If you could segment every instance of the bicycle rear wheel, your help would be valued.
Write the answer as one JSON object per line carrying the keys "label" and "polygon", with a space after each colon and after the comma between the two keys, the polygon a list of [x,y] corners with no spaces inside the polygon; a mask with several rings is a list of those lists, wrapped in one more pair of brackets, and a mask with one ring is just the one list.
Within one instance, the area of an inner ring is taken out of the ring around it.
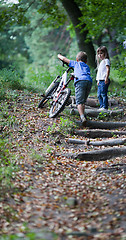
{"label": "bicycle rear wheel", "polygon": [[56,90],[59,84],[59,82],[56,82],[53,87],[48,91],[50,92],[47,92],[47,93],[42,99],[39,103],[38,106],[38,108],[42,108],[47,102],[48,100],[52,99],[52,96]]}
{"label": "bicycle rear wheel", "polygon": [[53,100],[52,105],[50,109],[49,117],[52,118],[56,117],[60,112],[64,110],[66,104],[70,96],[71,92],[72,91],[68,88],[67,88],[63,90],[60,94],[56,102],[54,101]]}

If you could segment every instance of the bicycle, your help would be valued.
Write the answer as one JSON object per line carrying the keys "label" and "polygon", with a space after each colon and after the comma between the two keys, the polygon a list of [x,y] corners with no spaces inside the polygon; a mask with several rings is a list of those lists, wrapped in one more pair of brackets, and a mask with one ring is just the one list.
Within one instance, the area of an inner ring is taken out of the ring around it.
{"label": "bicycle", "polygon": [[[69,67],[63,74],[62,76],[57,76],[55,80],[51,83],[49,87],[47,88],[45,96],[43,96],[43,98],[40,102],[38,106],[39,108],[43,107],[48,100],[52,99],[51,106],[49,114],[49,117],[52,118],[56,117],[58,114],[64,110],[66,104],[67,104],[71,94],[71,90],[68,88],[67,87],[71,80],[74,80],[74,76],[72,72],[71,74],[70,71],[72,70],[73,72],[73,68]],[[62,61],[63,62],[63,66],[66,65],[68,66],[69,65]],[[69,78],[68,76],[69,72],[70,73],[70,74]]]}
{"label": "bicycle", "polygon": [[39,103],[38,108],[43,108],[45,104],[46,104],[48,100],[52,99],[54,97],[52,97],[58,86],[60,82],[60,76],[57,76],[55,80],[54,78],[54,80],[50,85],[45,92],[45,95],[40,95],[43,97],[41,101]]}

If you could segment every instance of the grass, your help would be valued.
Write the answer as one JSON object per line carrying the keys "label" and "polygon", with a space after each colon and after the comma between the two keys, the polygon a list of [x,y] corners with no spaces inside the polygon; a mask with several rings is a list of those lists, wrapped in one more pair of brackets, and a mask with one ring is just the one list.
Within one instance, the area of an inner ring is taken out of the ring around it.
{"label": "grass", "polygon": [[7,189],[12,189],[13,187],[12,182],[12,178],[13,180],[15,176],[15,172],[17,171],[17,166],[15,164],[15,157],[10,153],[11,145],[8,141],[7,139],[0,139],[0,157],[1,155],[0,162],[0,189],[1,195],[3,195],[7,193]]}
{"label": "grass", "polygon": [[15,116],[11,116],[9,113],[8,109],[8,105],[6,101],[1,101],[0,112],[0,134],[1,132],[0,139],[0,192],[1,196],[7,195],[6,194],[7,192],[12,191],[13,187],[13,181],[15,177],[15,173],[18,169],[16,164],[15,161],[15,156],[11,153],[11,149],[12,147],[10,142],[9,144],[9,135],[10,135],[9,131],[4,130],[4,128],[9,129],[9,128],[14,126],[17,122]]}
{"label": "grass", "polygon": [[58,235],[52,232],[44,231],[40,231],[42,232],[34,233],[34,232],[22,233],[15,235],[4,235],[0,237],[0,240],[34,240],[38,239],[43,240],[47,239],[56,240],[58,239]]}
{"label": "grass", "polygon": [[69,117],[66,118],[60,117],[60,121],[58,125],[55,123],[53,123],[53,125],[48,127],[47,131],[51,134],[53,135],[55,133],[64,134],[62,135],[70,133],[72,134],[76,126],[74,122],[73,121],[69,119]]}

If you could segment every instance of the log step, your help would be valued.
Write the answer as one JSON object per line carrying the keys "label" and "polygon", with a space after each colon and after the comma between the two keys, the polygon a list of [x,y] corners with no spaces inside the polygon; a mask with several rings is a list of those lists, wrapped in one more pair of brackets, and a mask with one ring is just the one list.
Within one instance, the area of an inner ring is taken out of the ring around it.
{"label": "log step", "polygon": [[92,130],[94,129],[88,129],[86,130],[76,130],[75,129],[74,134],[77,135],[90,138],[102,138],[106,137],[104,138],[108,137],[109,138],[115,136],[113,135],[118,136],[124,135],[125,137],[126,135],[126,131],[114,131],[108,130],[96,129]]}
{"label": "log step", "polygon": [[78,154],[73,158],[78,159],[82,161],[101,161],[108,160],[114,157],[123,156],[125,156],[126,154],[126,147],[112,147],[114,148],[110,148],[101,150],[97,150],[85,152],[82,152]]}

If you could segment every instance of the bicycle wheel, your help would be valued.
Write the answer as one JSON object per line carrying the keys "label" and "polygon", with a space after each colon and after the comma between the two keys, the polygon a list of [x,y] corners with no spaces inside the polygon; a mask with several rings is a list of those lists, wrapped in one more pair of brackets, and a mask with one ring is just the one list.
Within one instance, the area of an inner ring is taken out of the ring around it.
{"label": "bicycle wheel", "polygon": [[64,110],[66,104],[70,96],[71,92],[72,91],[68,88],[67,88],[63,90],[60,94],[56,102],[54,101],[53,100],[52,105],[50,109],[49,117],[52,118],[56,117],[60,112]]}
{"label": "bicycle wheel", "polygon": [[50,92],[47,92],[47,93],[42,99],[39,103],[38,108],[42,108],[47,102],[47,101],[51,99],[52,96],[56,90],[59,84],[59,82],[56,82],[53,87],[48,91]]}

